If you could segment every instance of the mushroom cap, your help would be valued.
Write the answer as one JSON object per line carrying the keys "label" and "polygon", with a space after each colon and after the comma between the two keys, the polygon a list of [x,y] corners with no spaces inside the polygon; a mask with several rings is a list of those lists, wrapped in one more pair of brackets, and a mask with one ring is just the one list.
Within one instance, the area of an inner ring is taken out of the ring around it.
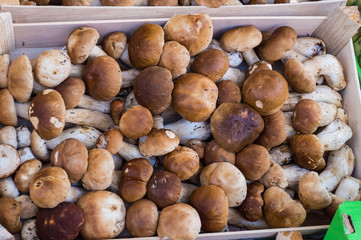
{"label": "mushroom cap", "polygon": [[119,125],[119,121],[120,119],[122,114],[123,114],[125,102],[121,99],[116,99],[112,101],[110,105],[110,112],[114,122],[115,122],[115,124]]}
{"label": "mushroom cap", "polygon": [[0,160],[0,179],[6,178],[10,176],[17,170],[20,165],[20,157],[18,151],[13,147],[9,145],[5,144],[0,144],[0,153],[1,151]]}
{"label": "mushroom cap", "polygon": [[312,93],[316,88],[316,79],[310,72],[305,69],[303,65],[299,60],[295,59],[290,59],[285,63],[284,68],[284,74],[286,77],[290,86],[295,92],[300,93]]}
{"label": "mushroom cap", "polygon": [[103,101],[108,101],[115,97],[119,92],[121,87],[122,81],[122,77],[121,70],[119,65],[112,57],[106,56],[101,56],[92,59],[88,62],[84,69],[83,75],[89,94],[96,99]]}
{"label": "mushroom cap", "polygon": [[34,71],[36,81],[42,85],[46,87],[54,87],[58,85],[62,82],[69,76],[71,69],[71,62],[69,56],[64,52],[60,50],[54,49],[43,51],[37,59]]}
{"label": "mushroom cap", "polygon": [[178,203],[171,206],[164,208],[160,214],[159,218],[159,222],[157,230],[157,233],[160,239],[172,239],[176,240],[187,239],[196,239],[201,229],[201,221],[198,212],[194,208],[187,204],[182,203]]}
{"label": "mushroom cap", "polygon": [[38,213],[36,220],[36,233],[40,239],[69,240],[73,240],[77,237],[84,223],[84,215],[82,209],[74,203],[66,202],[62,202],[57,207],[50,209],[41,208]]}
{"label": "mushroom cap", "polygon": [[124,113],[121,118],[119,124],[120,131],[127,137],[134,139],[136,139],[145,136],[151,132],[153,125],[153,118],[151,112],[146,108],[140,105],[138,105],[131,108]]}
{"label": "mushroom cap", "polygon": [[147,159],[143,158],[136,158],[138,159],[133,159],[125,164],[122,169],[122,174],[120,183],[119,187],[120,191],[120,195],[125,201],[130,202],[134,202],[144,197],[147,191],[147,184],[153,173],[153,168]]}
{"label": "mushroom cap", "polygon": [[201,230],[208,232],[218,232],[224,229],[227,224],[228,216],[228,202],[227,197],[224,191],[220,187],[213,185],[205,185],[207,186],[202,186],[196,189],[192,192],[190,202],[192,206],[196,209],[200,216],[201,222]]}
{"label": "mushroom cap", "polygon": [[244,175],[247,180],[256,181],[260,179],[270,168],[270,159],[268,151],[266,148],[260,145],[250,144],[243,149],[237,153],[236,163],[236,167],[240,169],[240,170]]}
{"label": "mushroom cap", "polygon": [[289,140],[289,147],[291,151],[295,162],[299,166],[311,170],[315,169],[318,165],[320,160],[323,156],[324,152],[324,147],[317,136],[313,134],[294,134]]}
{"label": "mushroom cap", "polygon": [[187,67],[190,61],[190,55],[186,47],[185,47],[176,41],[169,41],[164,44],[163,51],[158,64],[161,67],[167,68],[172,73],[172,77],[175,78],[179,77],[181,75],[185,74],[187,71]]}
{"label": "mushroom cap", "polygon": [[81,99],[85,92],[85,85],[84,81],[78,78],[72,77],[70,77],[57,86],[57,87],[54,89],[60,93],[64,101],[66,109],[72,109],[76,107]]}
{"label": "mushroom cap", "polygon": [[20,220],[21,207],[19,202],[15,200],[15,199],[8,196],[4,196],[0,198],[0,212],[1,210],[0,219],[0,225],[1,225],[8,231],[13,234],[20,232],[20,231],[22,227],[22,223]]}
{"label": "mushroom cap", "polygon": [[84,188],[88,190],[104,190],[110,186],[112,182],[112,176],[114,171],[115,165],[114,160],[111,154],[107,150],[95,148],[96,149],[91,149],[88,153],[88,167],[86,171],[81,180]]}
{"label": "mushroom cap", "polygon": [[219,106],[223,103],[227,102],[240,103],[242,98],[241,91],[237,84],[234,82],[230,80],[225,80],[218,82],[216,85],[218,89],[218,93],[217,106]]}
{"label": "mushroom cap", "polygon": [[103,133],[98,139],[96,144],[97,148],[102,148],[107,150],[113,155],[117,153],[121,146],[123,142],[123,136],[119,130],[114,128],[115,129],[111,129],[106,132]]}
{"label": "mushroom cap", "polygon": [[[33,176],[42,168],[42,162],[38,160],[34,159],[31,159],[24,162],[17,171],[15,175],[14,176],[14,182],[18,190],[24,193],[28,193],[29,191],[30,181]],[[14,157],[13,160],[14,162]]]}
{"label": "mushroom cap", "polygon": [[67,172],[69,179],[72,184],[80,180],[87,170],[88,164],[88,153],[87,149],[83,143],[78,140],[74,138],[70,138],[65,140],[58,145],[52,152],[50,161],[52,166],[56,166],[61,167]]}
{"label": "mushroom cap", "polygon": [[197,139],[191,139],[187,141],[185,145],[190,148],[194,150],[198,155],[200,160],[204,158],[205,144],[205,143]]}
{"label": "mushroom cap", "polygon": [[101,0],[102,5],[105,6],[132,6],[138,1],[136,0]]}
{"label": "mushroom cap", "polygon": [[212,80],[207,77],[200,74],[194,73],[190,73],[182,76],[175,82],[175,84],[172,96],[173,106],[177,113],[181,115],[185,119],[192,122],[202,122],[208,119],[213,112],[216,108],[216,104],[218,95],[218,90],[215,84]]}
{"label": "mushroom cap", "polygon": [[303,99],[297,103],[294,109],[293,117],[292,119],[292,123],[295,130],[301,133],[307,134],[308,133],[313,133],[316,131],[320,124],[323,116],[322,111],[320,106],[316,101],[309,99]]}
{"label": "mushroom cap", "polygon": [[270,63],[263,61],[258,61],[256,62],[250,66],[249,67],[247,70],[246,74],[246,78],[247,78],[252,74],[255,72],[262,70],[272,70],[272,65]]}
{"label": "mushroom cap", "polygon": [[281,59],[285,52],[291,50],[295,44],[297,39],[297,35],[296,31],[292,28],[287,26],[283,26],[278,28],[274,31],[272,33],[260,46],[258,50],[260,58],[263,60],[268,61],[276,61]]}
{"label": "mushroom cap", "polygon": [[263,146],[267,149],[271,149],[271,148],[279,145],[285,141],[287,137],[287,134],[285,121],[285,117],[284,113],[280,110],[275,113],[271,115],[265,116],[263,117],[264,121],[264,129],[259,136],[255,142]]}
{"label": "mushroom cap", "polygon": [[166,41],[173,40],[177,41],[188,49],[190,56],[194,56],[203,50],[208,46],[212,39],[213,35],[213,27],[211,19],[208,14],[202,13],[203,14],[191,15],[176,15],[169,19],[163,28],[165,33],[165,37]]}
{"label": "mushroom cap", "polygon": [[9,68],[8,75],[8,88],[15,100],[19,102],[27,102],[30,98],[33,88],[33,83],[34,79],[33,78],[32,67],[29,58],[25,55],[21,55],[11,63]]}
{"label": "mushroom cap", "polygon": [[160,57],[163,51],[164,41],[164,32],[161,26],[154,24],[145,24],[139,27],[132,35],[130,39],[128,44],[129,58],[133,66],[138,69],[143,69],[148,67],[155,66],[158,64]]}
{"label": "mushroom cap", "polygon": [[62,5],[65,6],[91,6],[92,2],[92,0],[62,0]]}
{"label": "mushroom cap", "polygon": [[66,110],[63,98],[57,91],[50,89],[46,89],[38,94],[32,101],[29,107],[29,118],[34,128],[42,139],[49,140],[58,137],[62,132],[65,126],[65,122]]}
{"label": "mushroom cap", "polygon": [[178,6],[178,0],[149,0],[148,2],[148,6]]}
{"label": "mushroom cap", "polygon": [[266,223],[271,227],[276,228],[295,227],[299,227],[304,221],[306,217],[306,211],[303,207],[301,203],[292,199],[283,189],[276,187],[269,187],[265,192],[263,196],[264,198],[264,215]]}
{"label": "mushroom cap", "polygon": [[98,239],[113,238],[120,234],[124,228],[126,211],[123,200],[116,194],[112,192],[106,191],[94,191],[86,194],[80,198],[77,204],[83,211],[85,220],[84,224],[81,230],[81,235],[86,239]]}
{"label": "mushroom cap", "polygon": [[250,107],[249,105],[240,103],[224,103],[218,107],[214,113],[211,118],[211,131],[214,138],[219,145],[226,150],[232,152],[238,152],[242,149],[247,145],[252,143],[259,135],[262,131],[264,127],[264,122],[262,118],[257,111]]}
{"label": "mushroom cap", "polygon": [[265,191],[264,185],[258,182],[253,182],[247,186],[247,194],[246,198],[242,204],[242,205],[237,208],[237,209],[244,218],[249,221],[253,222],[258,220],[262,218],[263,214],[262,208],[264,204],[264,202],[261,194]]}
{"label": "mushroom cap", "polygon": [[29,190],[30,196],[32,200],[35,204],[41,208],[53,208],[66,199],[71,185],[66,172],[62,168],[58,167],[48,167],[42,169],[36,173],[30,182]]}
{"label": "mushroom cap", "polygon": [[159,208],[163,208],[176,203],[179,198],[181,191],[181,181],[179,177],[175,174],[171,172],[165,171],[155,171],[147,184],[147,197],[156,204]]}
{"label": "mushroom cap", "polygon": [[0,89],[0,107],[1,111],[0,116],[0,123],[6,126],[16,126],[17,124],[17,116],[16,112],[14,99],[9,90],[5,88],[6,89]]}
{"label": "mushroom cap", "polygon": [[298,185],[298,195],[301,202],[305,208],[312,209],[323,209],[327,207],[331,204],[332,200],[328,190],[319,177],[317,172],[311,171],[304,174],[301,178]]}
{"label": "mushroom cap", "polygon": [[193,72],[202,74],[208,77],[213,81],[215,82],[221,79],[227,71],[229,67],[229,61],[227,56],[223,51],[216,49],[207,49],[196,56],[192,64],[191,63],[191,68]]}
{"label": "mushroom cap", "polygon": [[225,4],[226,2],[227,4],[227,0],[195,0],[196,4],[199,6],[206,6],[210,7],[217,8]]}
{"label": "mushroom cap", "polygon": [[270,70],[262,70],[252,74],[246,80],[243,86],[242,91],[243,98],[244,102],[248,104],[254,108],[263,116],[270,115],[275,113],[282,108],[288,97],[288,85],[286,80],[278,72]]}
{"label": "mushroom cap", "polygon": [[240,206],[246,197],[247,189],[246,181],[241,171],[236,167],[230,163],[226,162],[219,163],[217,162],[204,167],[200,175],[200,179],[201,185],[215,185],[223,189],[227,197],[229,207],[235,207]]}
{"label": "mushroom cap", "polygon": [[141,199],[132,204],[127,210],[126,219],[126,227],[133,237],[150,237],[155,235],[157,228],[159,215],[157,206],[151,201],[147,199]]}
{"label": "mushroom cap", "polygon": [[232,29],[228,31],[223,34],[220,40],[220,42],[222,49],[228,52],[236,51],[239,52],[243,52],[254,48],[260,44],[262,40],[262,35],[259,29],[252,25],[248,26],[240,27]]}
{"label": "mushroom cap", "polygon": [[214,162],[228,162],[234,165],[236,160],[236,154],[232,152],[230,152],[221,147],[215,140],[210,141],[205,148],[204,155],[204,165],[208,165]]}
{"label": "mushroom cap", "polygon": [[197,153],[192,149],[184,146],[178,146],[175,150],[169,153],[164,157],[163,164],[164,168],[168,171],[172,172],[176,174],[180,177],[181,181],[187,180],[191,177],[198,171],[199,167],[199,157]]}
{"label": "mushroom cap", "polygon": [[103,43],[103,49],[106,53],[106,54],[115,59],[119,59],[126,47],[127,42],[127,38],[125,34],[122,32],[113,32],[109,34],[108,34],[104,40]]}
{"label": "mushroom cap", "polygon": [[268,171],[260,178],[259,182],[263,184],[266,188],[273,186],[279,187],[284,189],[288,187],[288,179],[286,174],[282,167],[277,163],[272,160],[271,159]]}
{"label": "mushroom cap", "polygon": [[99,38],[99,34],[97,30],[93,28],[87,27],[81,27],[72,31],[67,40],[67,46],[66,44],[67,53],[71,60],[72,65],[73,64],[80,64],[84,62],[88,57],[91,52],[95,46]]}
{"label": "mushroom cap", "polygon": [[171,152],[176,149],[176,148],[179,144],[180,140],[178,136],[172,131],[167,129],[157,129],[153,128],[150,133],[146,136],[139,139],[139,147],[140,153],[144,156],[148,157],[157,156],[161,156]]}
{"label": "mushroom cap", "polygon": [[138,103],[146,107],[154,114],[159,114],[169,107],[172,101],[172,91],[174,86],[171,73],[168,69],[161,67],[155,66],[144,69],[136,78],[134,84],[134,91],[135,97]]}

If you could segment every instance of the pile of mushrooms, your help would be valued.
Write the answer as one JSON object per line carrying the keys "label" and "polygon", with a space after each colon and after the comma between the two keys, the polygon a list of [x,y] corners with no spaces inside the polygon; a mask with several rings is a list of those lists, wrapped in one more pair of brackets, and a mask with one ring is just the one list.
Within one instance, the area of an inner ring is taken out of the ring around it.
{"label": "pile of mushrooms", "polygon": [[[241,26],[224,32],[219,40],[213,39],[213,24],[208,14],[173,16],[163,27],[152,23],[142,25],[129,36],[121,32],[109,33],[99,47],[99,35],[96,29],[82,26],[69,34],[65,50],[45,50],[35,60],[22,55],[10,63],[9,55],[0,56],[0,153],[0,213],[0,223],[12,234],[21,234],[22,239],[75,239],[79,233],[86,239],[157,236],[172,239],[195,239],[200,232],[219,232],[228,228],[228,224],[251,229],[297,227],[302,225],[308,212],[324,209],[331,217],[340,203],[346,200],[359,200],[361,181],[351,176],[356,161],[352,150],[346,143],[352,136],[339,92],[347,85],[342,66],[334,56],[327,54],[325,44],[320,39],[297,37],[296,31],[289,27],[280,27],[271,33],[262,33],[254,26]],[[284,72],[272,71],[272,64],[280,59],[284,64]],[[244,58],[249,67],[247,73],[238,69]]]}

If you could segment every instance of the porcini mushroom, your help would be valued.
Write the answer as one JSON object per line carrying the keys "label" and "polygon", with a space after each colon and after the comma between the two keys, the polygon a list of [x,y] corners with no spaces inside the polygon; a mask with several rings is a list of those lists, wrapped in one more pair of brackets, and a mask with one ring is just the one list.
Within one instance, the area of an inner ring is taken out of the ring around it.
{"label": "porcini mushroom", "polygon": [[216,141],[212,140],[212,141],[208,143],[204,150],[204,165],[208,165],[214,162],[228,162],[232,164],[235,164],[236,160],[236,154],[232,152],[230,152],[221,147]]}
{"label": "porcini mushroom", "polygon": [[267,188],[274,186],[284,189],[288,187],[288,181],[284,172],[281,166],[278,164],[272,161],[270,161],[270,165],[268,171],[260,178],[259,182],[261,183]]}
{"label": "porcini mushroom", "polygon": [[173,79],[178,77],[186,73],[187,71],[187,67],[189,63],[190,59],[190,56],[188,50],[182,45],[176,41],[169,41],[164,44],[163,51],[158,64],[161,67],[167,68],[172,74]]}
{"label": "porcini mushroom", "polygon": [[296,104],[294,111],[292,122],[293,122],[293,126],[298,132],[306,134],[307,133],[311,134],[315,132],[319,126],[321,122],[322,118],[322,113],[321,108],[318,103],[310,99],[303,99]]}
{"label": "porcini mushroom", "polygon": [[4,226],[6,230],[13,234],[20,232],[20,231],[22,227],[22,223],[20,220],[20,211],[21,213],[20,203],[18,202],[13,198],[6,196],[4,196],[0,198],[0,209],[2,214],[0,216],[0,225]]}
{"label": "porcini mushroom", "polygon": [[157,129],[153,128],[150,133],[146,136],[140,138],[139,141],[139,150],[141,154],[147,157],[157,156],[161,156],[169,153],[176,149],[179,144],[180,141],[178,136],[172,131],[167,129]]}
{"label": "porcini mushroom", "polygon": [[14,179],[15,184],[18,189],[22,192],[25,193],[29,192],[29,190],[30,182],[34,175],[42,168],[42,163],[38,160],[34,159],[26,161],[22,164],[15,174]]}
{"label": "porcini mushroom", "polygon": [[0,144],[0,149],[1,153],[0,158],[0,179],[6,178],[10,176],[16,171],[20,164],[20,157],[18,153],[15,148],[9,145],[4,144]]}
{"label": "porcini mushroom", "polygon": [[262,209],[264,202],[261,194],[263,193],[265,188],[264,187],[261,183],[255,182],[253,182],[247,186],[247,194],[246,198],[242,204],[242,205],[237,208],[237,209],[240,213],[246,220],[254,222],[257,221],[262,218],[263,214]]}
{"label": "porcini mushroom", "polygon": [[11,126],[6,126],[0,129],[0,144],[6,144],[11,146],[15,148],[16,150],[18,147],[16,130],[15,127]]}
{"label": "porcini mushroom", "polygon": [[240,89],[236,83],[230,80],[224,80],[217,83],[216,84],[216,85],[218,89],[218,93],[217,106],[218,106],[225,102],[229,102],[240,103],[242,98]]}
{"label": "porcini mushroom", "polygon": [[135,139],[145,136],[150,132],[153,126],[153,118],[150,111],[146,108],[140,105],[133,107],[125,112],[122,116],[119,122],[119,127],[121,132],[127,137]]}
{"label": "porcini mushroom", "polygon": [[122,54],[124,51],[127,43],[127,39],[126,35],[122,32],[113,32],[109,34],[108,34],[103,41],[103,49],[107,54],[115,59],[119,59]]}

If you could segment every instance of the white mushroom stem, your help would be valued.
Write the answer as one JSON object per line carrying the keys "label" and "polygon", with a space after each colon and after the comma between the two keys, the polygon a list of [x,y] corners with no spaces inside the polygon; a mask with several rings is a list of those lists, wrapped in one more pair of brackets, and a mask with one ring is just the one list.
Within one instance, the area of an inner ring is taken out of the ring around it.
{"label": "white mushroom stem", "polygon": [[234,82],[242,89],[242,87],[246,78],[246,74],[244,71],[238,70],[240,69],[230,67],[224,75],[221,80],[230,80]]}
{"label": "white mushroom stem", "polygon": [[107,54],[102,50],[101,46],[94,46],[94,47],[90,53],[88,59],[89,61],[89,59],[98,57],[103,56],[107,56]]}
{"label": "white mushroom stem", "polygon": [[321,121],[319,125],[321,127],[326,126],[333,122],[336,118],[337,114],[337,109],[336,105],[327,103],[319,102],[318,104],[320,107],[322,112],[322,116]]}
{"label": "white mushroom stem", "polygon": [[59,144],[63,141],[70,138],[74,138],[78,140],[83,143],[86,147],[88,149],[95,148],[96,146],[96,142],[99,137],[102,133],[96,129],[92,127],[87,127],[83,126],[81,127],[70,128],[63,131],[61,135],[46,142],[47,149],[53,149]]}
{"label": "white mushroom stem", "polygon": [[228,224],[230,224],[239,227],[244,227],[250,229],[268,229],[269,227],[263,218],[254,222],[251,222],[243,218],[241,214],[239,213],[237,209],[233,208],[229,208],[228,217]]}
{"label": "white mushroom stem", "polygon": [[164,127],[164,120],[162,116],[160,115],[154,115],[153,118],[153,128],[158,129],[163,129]]}
{"label": "white mushroom stem", "polygon": [[254,50],[255,49],[251,49],[247,50],[243,52],[242,53],[244,58],[249,66],[250,66],[259,61],[260,61],[260,60]]}
{"label": "white mushroom stem", "polygon": [[288,187],[288,182],[285,174],[282,167],[278,164],[275,162],[271,161],[271,164],[269,169],[259,180],[260,184],[261,183],[267,188],[274,186],[281,188],[283,188],[283,189]]}
{"label": "white mushroom stem", "polygon": [[135,158],[144,158],[144,156],[142,156],[139,150],[138,146],[128,143],[123,141],[123,142],[121,145],[119,151],[118,149],[118,153],[124,160],[129,161]]}
{"label": "white mushroom stem", "polygon": [[37,82],[38,81],[33,81],[33,93],[37,94],[38,93],[46,89],[48,88],[44,86]]}
{"label": "white mushroom stem", "polygon": [[285,120],[285,127],[287,135],[285,142],[287,142],[291,136],[297,133],[295,129],[294,130],[292,120],[293,112],[284,112]]}
{"label": "white mushroom stem", "polygon": [[229,66],[233,68],[237,68],[243,61],[243,57],[241,52],[231,51],[233,52],[225,52],[221,47],[219,41],[215,40],[217,39],[212,39],[210,43],[207,48],[208,49],[216,49],[221,51],[225,53],[227,56],[229,60]]}
{"label": "white mushroom stem", "polygon": [[83,75],[83,71],[85,67],[86,66],[81,64],[75,65],[72,64],[71,67],[71,69],[69,77],[74,77],[82,79]]}
{"label": "white mushroom stem", "polygon": [[292,160],[292,154],[288,146],[289,145],[284,144],[273,148],[269,151],[270,160],[271,160],[277,163],[282,166],[283,165],[289,164]]}
{"label": "white mushroom stem", "polygon": [[23,224],[23,226],[21,230],[21,239],[24,240],[32,240],[39,239],[36,232],[36,219],[29,219],[31,220],[26,220]]}
{"label": "white mushroom stem", "polygon": [[19,191],[16,186],[12,178],[13,177],[8,177],[10,178],[1,179],[0,182],[0,196],[8,196],[14,198],[19,196],[20,195]]}
{"label": "white mushroom stem", "polygon": [[15,198],[15,200],[19,202],[21,207],[21,211],[20,216],[22,219],[28,219],[34,217],[36,217],[39,210],[39,207],[34,204],[31,199],[29,195],[21,195]]}
{"label": "white mushroom stem", "polygon": [[119,195],[120,195],[120,191],[119,187],[122,174],[122,171],[120,170],[116,171],[114,171],[112,177],[112,182],[110,186],[109,186],[107,190],[109,190]]}
{"label": "white mushroom stem", "polygon": [[84,188],[80,187],[71,186],[70,188],[66,199],[65,202],[70,202],[77,203],[80,198],[88,192]]}
{"label": "white mushroom stem", "polygon": [[337,108],[337,113],[336,118],[339,119],[345,123],[348,124],[348,116],[346,112],[343,108]]}
{"label": "white mushroom stem", "polygon": [[199,187],[199,186],[192,184],[186,183],[182,183],[181,191],[180,196],[177,202],[178,203],[190,203],[191,195],[193,191]]}
{"label": "white mushroom stem", "polygon": [[341,148],[352,136],[352,129],[345,123],[339,119],[337,119],[331,123],[324,129],[319,133],[318,132],[317,136],[324,147],[324,150],[327,151],[337,150]]}
{"label": "white mushroom stem", "polygon": [[41,138],[35,130],[33,130],[31,134],[31,148],[33,153],[36,157],[38,159],[42,161],[49,161],[50,159],[50,154],[47,148],[45,140]]}
{"label": "white mushroom stem", "polygon": [[102,113],[103,112],[89,110],[87,109],[70,109],[66,111],[66,115],[65,120],[67,123],[71,123],[79,125],[83,125],[97,128],[98,129],[104,131],[106,131],[112,128],[115,128],[116,126],[113,120],[110,115]]}
{"label": "white mushroom stem", "polygon": [[33,159],[37,159],[36,158],[33,153],[30,147],[24,147],[26,148],[19,149],[18,152],[20,156],[21,161],[21,165],[22,164],[26,161]]}
{"label": "white mushroom stem", "polygon": [[326,167],[323,172],[318,175],[326,187],[328,191],[334,191],[342,179],[348,176],[350,176],[353,171],[355,164],[355,157],[352,150],[348,145],[344,145],[341,149],[331,152],[328,158]]}
{"label": "white mushroom stem", "polygon": [[28,111],[30,104],[30,102],[22,103],[15,102],[15,107],[17,116],[18,116],[27,120],[29,120]]}
{"label": "white mushroom stem", "polygon": [[130,61],[129,57],[128,44],[127,44],[120,58],[121,61],[125,64],[130,67],[134,67],[133,66]]}
{"label": "white mushroom stem", "polygon": [[116,170],[121,170],[121,168],[123,164],[123,159],[117,154],[113,154],[115,155],[112,155],[114,161],[115,169]]}
{"label": "white mushroom stem", "polygon": [[282,166],[283,171],[287,179],[288,183],[288,188],[292,190],[297,192],[298,190],[298,184],[301,178],[304,174],[308,172],[308,170],[300,167],[298,165],[294,164],[287,164],[289,165]]}
{"label": "white mushroom stem", "polygon": [[30,130],[26,127],[25,126],[21,126],[16,129],[16,133],[17,143],[19,148],[28,147],[31,145],[31,134]]}
{"label": "white mushroom stem", "polygon": [[125,100],[124,109],[127,110],[128,110],[133,107],[139,105],[139,104],[136,99],[134,93],[134,91],[131,91],[127,96]]}
{"label": "white mushroom stem", "polygon": [[179,137],[181,145],[185,145],[189,140],[193,139],[197,139],[201,141],[207,140],[211,135],[211,133],[210,124],[206,122],[191,122],[184,119],[179,120],[179,121],[165,125],[164,128],[172,131]]}
{"label": "white mushroom stem", "polygon": [[282,58],[281,59],[282,63],[285,64],[288,60],[292,59],[296,59],[302,63],[310,59],[306,57],[292,49],[290,50],[285,52]]}
{"label": "white mushroom stem", "polygon": [[18,145],[17,140],[17,136],[15,127],[11,126],[6,126],[0,129],[0,144],[7,144],[13,146],[16,150]]}
{"label": "white mushroom stem", "polygon": [[97,100],[92,97],[87,95],[83,95],[80,100],[77,106],[81,108],[97,111],[105,113],[109,113],[110,111],[110,105],[111,101],[101,101]]}
{"label": "white mushroom stem", "polygon": [[121,72],[122,76],[122,83],[121,87],[123,88],[132,87],[137,76],[139,75],[140,71],[134,68],[130,68],[132,69],[126,70]]}
{"label": "white mushroom stem", "polygon": [[347,177],[341,181],[336,190],[335,193],[336,196],[344,198],[347,201],[359,201],[361,198],[361,180],[359,180],[359,179],[349,176]]}

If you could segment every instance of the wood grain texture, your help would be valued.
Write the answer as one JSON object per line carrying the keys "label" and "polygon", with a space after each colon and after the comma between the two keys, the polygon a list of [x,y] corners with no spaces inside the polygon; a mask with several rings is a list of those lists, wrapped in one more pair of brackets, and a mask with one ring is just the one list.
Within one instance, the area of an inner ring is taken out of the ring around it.
{"label": "wood grain texture", "polygon": [[14,48],[15,50],[14,30],[12,20],[10,13],[4,12],[0,12],[0,54],[10,53]]}

